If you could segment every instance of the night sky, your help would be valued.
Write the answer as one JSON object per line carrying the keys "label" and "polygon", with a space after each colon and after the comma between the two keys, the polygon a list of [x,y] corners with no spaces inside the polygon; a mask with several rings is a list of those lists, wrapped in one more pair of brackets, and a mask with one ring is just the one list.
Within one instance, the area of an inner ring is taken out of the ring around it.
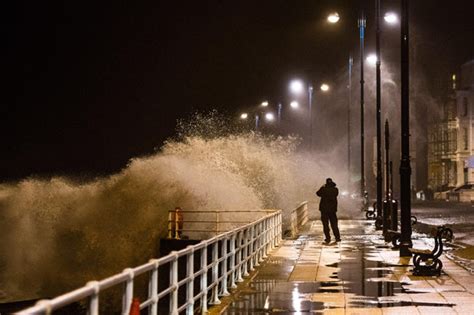
{"label": "night sky", "polygon": [[[368,17],[367,52],[374,49],[374,1],[315,1],[285,0],[255,1],[117,1],[56,1],[11,1],[1,7],[3,88],[1,98],[2,122],[1,127],[2,157],[0,179],[13,180],[29,176],[80,175],[90,176],[110,174],[123,168],[130,158],[151,153],[175,132],[176,120],[187,116],[197,110],[217,109],[230,114],[266,99],[273,100],[285,98],[288,80],[295,77],[333,81],[344,72],[349,52],[357,59],[358,50],[357,15],[364,8]],[[437,1],[411,0],[411,32],[420,41],[416,57],[427,77],[433,94],[440,93],[439,86],[448,86],[449,74],[457,71],[462,63],[474,58],[474,12],[471,0]],[[385,32],[382,41],[382,57],[399,58],[399,32],[397,28]],[[332,11],[340,12],[341,22],[333,27],[326,24],[325,17]],[[398,10],[400,1],[382,1],[382,13],[389,9]]]}

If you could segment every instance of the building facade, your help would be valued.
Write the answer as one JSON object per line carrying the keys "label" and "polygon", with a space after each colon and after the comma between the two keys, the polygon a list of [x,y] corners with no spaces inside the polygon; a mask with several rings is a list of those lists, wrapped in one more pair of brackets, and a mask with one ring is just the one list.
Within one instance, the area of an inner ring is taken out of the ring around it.
{"label": "building facade", "polygon": [[[474,184],[474,137],[473,133],[474,105],[474,59],[461,66],[461,81],[456,80],[456,76],[453,74],[453,92],[447,99],[441,107],[441,112],[438,118],[429,125],[428,132],[428,183],[431,189],[438,192],[451,190],[455,189],[458,197],[464,201],[474,199],[470,197],[471,193],[470,184]],[[462,187],[464,185],[463,189],[456,189]]]}

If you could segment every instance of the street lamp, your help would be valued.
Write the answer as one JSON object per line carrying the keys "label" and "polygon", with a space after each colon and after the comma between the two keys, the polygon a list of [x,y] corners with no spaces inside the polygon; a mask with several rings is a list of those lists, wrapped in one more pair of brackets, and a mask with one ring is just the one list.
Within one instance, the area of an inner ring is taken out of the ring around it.
{"label": "street lamp", "polygon": [[290,107],[294,109],[297,109],[299,107],[299,103],[297,101],[293,101],[290,103]]}
{"label": "street lamp", "polygon": [[240,117],[242,120],[246,120],[248,118],[248,114],[246,113],[242,113],[240,116]]}
{"label": "street lamp", "polygon": [[398,17],[395,13],[391,12],[386,12],[384,16],[384,20],[389,24],[397,24],[398,22]]}
{"label": "street lamp", "polygon": [[368,64],[372,66],[376,66],[378,58],[377,60],[377,58],[376,54],[371,54],[367,56],[366,60]]}
{"label": "street lamp", "polygon": [[270,112],[265,114],[265,118],[267,121],[271,121],[270,122],[275,120],[275,117],[273,113]]}
{"label": "street lamp", "polygon": [[[312,148],[312,139],[313,129],[312,122],[313,124],[312,109],[313,91],[313,87],[312,85],[308,85],[308,91],[307,89],[308,97],[309,122],[309,146],[311,150]],[[304,85],[302,81],[300,80],[294,80],[290,82],[290,90],[295,94],[300,94],[302,93],[304,89]],[[321,91],[325,92],[329,91],[330,88],[328,84],[324,83],[320,86]],[[298,107],[298,103],[296,101],[289,104],[294,108]]]}
{"label": "street lamp", "polygon": [[292,80],[290,84],[290,90],[295,94],[301,94],[304,88],[302,81],[298,80]]}
{"label": "street lamp", "polygon": [[269,103],[268,101],[263,101],[261,104],[262,107],[268,107]]}
{"label": "street lamp", "polygon": [[338,22],[340,18],[338,13],[336,12],[329,14],[327,18],[327,21],[332,24],[334,24]]}

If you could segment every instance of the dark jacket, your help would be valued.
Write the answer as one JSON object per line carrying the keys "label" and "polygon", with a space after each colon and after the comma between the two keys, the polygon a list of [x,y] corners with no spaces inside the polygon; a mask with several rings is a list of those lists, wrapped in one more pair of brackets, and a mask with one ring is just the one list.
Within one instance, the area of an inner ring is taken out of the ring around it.
{"label": "dark jacket", "polygon": [[321,197],[319,208],[320,211],[331,212],[336,212],[337,210],[337,202],[338,190],[335,186],[337,185],[333,182],[331,182],[321,187],[316,193],[317,196]]}

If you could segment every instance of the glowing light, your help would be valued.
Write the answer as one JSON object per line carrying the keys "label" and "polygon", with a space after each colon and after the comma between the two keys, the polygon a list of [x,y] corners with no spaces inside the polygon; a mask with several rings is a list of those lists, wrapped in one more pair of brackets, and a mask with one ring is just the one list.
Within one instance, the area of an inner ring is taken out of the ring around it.
{"label": "glowing light", "polygon": [[324,83],[324,84],[321,85],[320,89],[324,92],[328,91],[329,89],[329,85]]}
{"label": "glowing light", "polygon": [[376,65],[377,59],[376,55],[374,54],[370,54],[366,59],[369,64],[373,66]]}
{"label": "glowing light", "polygon": [[268,101],[265,101],[261,103],[261,106],[266,107],[269,105]]}
{"label": "glowing light", "polygon": [[338,22],[340,18],[338,13],[336,12],[335,12],[328,15],[327,20],[328,22],[333,24]]}
{"label": "glowing light", "polygon": [[349,193],[346,191],[342,191],[341,194],[343,196],[347,196]]}
{"label": "glowing light", "polygon": [[268,121],[274,121],[275,118],[273,113],[266,113],[265,115],[265,119]]}
{"label": "glowing light", "polygon": [[293,80],[290,84],[290,89],[293,93],[298,94],[300,94],[303,90],[303,83],[299,80]]}
{"label": "glowing light", "polygon": [[389,24],[396,24],[398,21],[398,17],[395,13],[391,12],[387,12],[384,16],[384,20]]}
{"label": "glowing light", "polygon": [[299,103],[296,101],[292,101],[290,104],[290,106],[294,109],[298,108],[299,107]]}
{"label": "glowing light", "polygon": [[246,113],[242,113],[240,117],[240,118],[245,120],[246,119],[248,118],[248,114]]}

